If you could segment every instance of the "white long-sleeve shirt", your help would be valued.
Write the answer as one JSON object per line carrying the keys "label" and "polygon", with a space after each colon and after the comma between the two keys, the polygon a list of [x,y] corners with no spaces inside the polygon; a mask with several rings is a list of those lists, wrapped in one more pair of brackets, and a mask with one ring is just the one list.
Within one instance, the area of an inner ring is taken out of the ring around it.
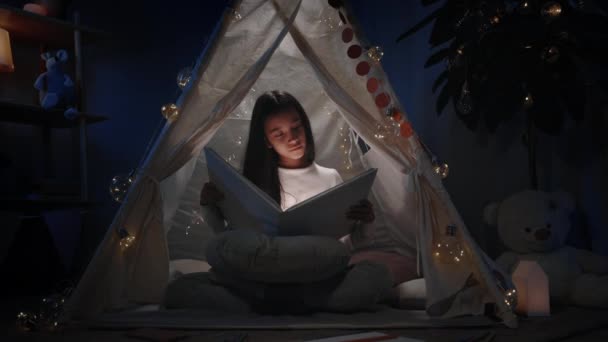
{"label": "white long-sleeve shirt", "polygon": [[323,167],[313,162],[309,167],[294,169],[278,168],[278,174],[281,186],[281,206],[282,210],[286,210],[290,207],[306,200],[343,182],[339,173],[334,169]]}

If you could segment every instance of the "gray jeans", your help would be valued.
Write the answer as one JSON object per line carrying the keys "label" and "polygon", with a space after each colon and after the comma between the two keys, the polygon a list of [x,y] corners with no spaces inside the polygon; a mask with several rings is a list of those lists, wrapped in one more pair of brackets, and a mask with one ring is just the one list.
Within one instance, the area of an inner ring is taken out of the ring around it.
{"label": "gray jeans", "polygon": [[392,286],[392,279],[386,266],[374,262],[364,261],[348,267],[350,253],[346,246],[333,238],[316,236],[271,237],[257,232],[245,230],[236,230],[218,234],[207,245],[207,261],[212,267],[212,280],[225,286],[264,310],[274,312],[301,312],[321,310],[341,312],[349,312],[369,309],[390,293]]}

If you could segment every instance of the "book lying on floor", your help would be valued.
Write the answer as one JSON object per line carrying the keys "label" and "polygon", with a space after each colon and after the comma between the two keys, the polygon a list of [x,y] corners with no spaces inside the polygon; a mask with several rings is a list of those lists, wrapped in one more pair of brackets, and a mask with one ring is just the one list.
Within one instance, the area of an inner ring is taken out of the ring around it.
{"label": "book lying on floor", "polygon": [[297,235],[323,235],[339,238],[350,233],[354,221],[346,219],[346,213],[349,207],[356,204],[361,200],[367,198],[378,169],[370,169],[334,187],[316,195],[283,211],[276,201],[246,178],[213,150],[205,147],[205,153],[210,180],[215,184],[224,195],[224,199],[218,204],[224,216],[233,229],[254,229],[272,235],[290,236]]}
{"label": "book lying on floor", "polygon": [[365,332],[367,333],[362,333],[347,335],[338,336],[320,339],[310,340],[306,342],[381,342],[422,342],[422,340],[403,337],[377,332]]}

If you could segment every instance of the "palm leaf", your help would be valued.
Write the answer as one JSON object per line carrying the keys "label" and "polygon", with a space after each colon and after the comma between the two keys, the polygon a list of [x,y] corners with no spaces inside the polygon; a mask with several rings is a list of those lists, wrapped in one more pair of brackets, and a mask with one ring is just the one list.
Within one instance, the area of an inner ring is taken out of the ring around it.
{"label": "palm leaf", "polygon": [[460,18],[464,15],[464,10],[458,11],[450,7],[449,10],[444,11],[437,19],[433,25],[429,41],[432,47],[436,47],[445,43],[453,39],[456,35],[456,24]]}
{"label": "palm leaf", "polygon": [[436,105],[436,112],[439,117],[449,101],[450,97],[450,85],[448,81],[442,88],[437,98]]}
{"label": "palm leaf", "polygon": [[432,92],[435,93],[438,87],[446,81],[447,81],[449,74],[450,73],[446,70],[444,70],[437,78],[434,82],[432,88]]}
{"label": "palm leaf", "polygon": [[427,60],[424,66],[426,68],[427,68],[436,64],[440,62],[449,56],[450,49],[448,48],[443,48],[432,54]]}
{"label": "palm leaf", "polygon": [[424,27],[439,16],[444,10],[443,8],[439,8],[434,11],[426,17],[402,34],[397,38],[396,42],[398,42],[406,38],[415,33]]}

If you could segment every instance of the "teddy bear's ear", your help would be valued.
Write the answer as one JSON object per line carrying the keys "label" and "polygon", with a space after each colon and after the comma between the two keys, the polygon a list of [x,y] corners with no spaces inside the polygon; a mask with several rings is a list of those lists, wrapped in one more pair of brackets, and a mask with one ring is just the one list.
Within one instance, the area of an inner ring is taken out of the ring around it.
{"label": "teddy bear's ear", "polygon": [[41,58],[46,61],[47,60],[50,58],[51,58],[51,53],[47,52],[45,52],[41,54]]}
{"label": "teddy bear's ear", "polygon": [[63,62],[67,61],[68,57],[68,55],[66,51],[62,49],[57,51],[56,54],[57,59]]}
{"label": "teddy bear's ear", "polygon": [[493,202],[488,204],[484,207],[483,214],[484,222],[490,225],[497,225],[498,221],[498,211],[500,204],[497,202]]}
{"label": "teddy bear's ear", "polygon": [[574,211],[575,209],[575,202],[573,198],[569,193],[563,191],[560,191],[556,192],[552,192],[550,198],[554,201],[558,203],[559,208],[564,209],[570,213]]}

